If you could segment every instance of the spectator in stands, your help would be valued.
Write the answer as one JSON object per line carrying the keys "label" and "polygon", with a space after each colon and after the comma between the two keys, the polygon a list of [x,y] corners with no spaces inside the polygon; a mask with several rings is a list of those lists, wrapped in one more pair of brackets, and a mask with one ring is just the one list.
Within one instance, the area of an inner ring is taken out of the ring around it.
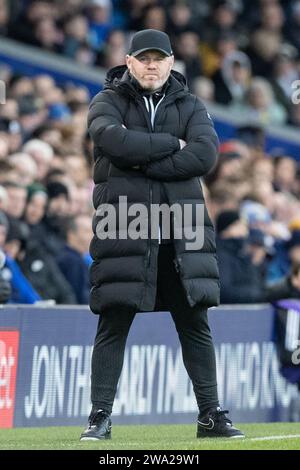
{"label": "spectator in stands", "polygon": [[70,304],[76,302],[75,296],[70,285],[69,285],[60,271],[53,257],[44,249],[42,244],[36,239],[35,235],[41,221],[45,213],[47,202],[47,195],[46,190],[42,185],[36,184],[28,187],[28,195],[24,218],[30,229],[30,233],[26,245],[23,243],[23,249],[18,255],[18,263],[23,273],[43,300],[53,299],[57,304]]}
{"label": "spectator in stands", "polygon": [[233,51],[226,56],[223,61],[221,66],[212,77],[215,87],[215,97],[217,102],[223,104],[228,104],[232,102],[237,103],[243,101],[250,84],[251,72],[251,66],[249,58],[243,52],[237,51]]}
{"label": "spectator in stands", "polygon": [[51,19],[55,17],[56,13],[56,6],[51,2],[40,0],[34,0],[27,3],[23,8],[20,15],[15,19],[10,28],[9,35],[13,38],[18,40],[32,45],[36,45],[36,39],[34,33],[35,26],[44,19],[50,18]]}
{"label": "spectator in stands", "polygon": [[129,0],[128,10],[129,12],[129,30],[133,31],[137,31],[143,27],[143,22],[145,9],[150,6],[158,4],[158,0]]}
{"label": "spectator in stands", "polygon": [[2,271],[6,261],[6,257],[3,251],[8,229],[8,221],[6,216],[0,209],[0,304],[6,303],[11,296],[11,288],[10,284],[3,276]]}
{"label": "spectator in stands", "polygon": [[11,124],[10,120],[11,121],[13,121],[13,125],[15,126],[19,111],[18,106],[17,100],[7,97],[5,105],[0,107],[1,124],[1,128],[3,128],[2,118],[6,123],[6,127],[3,129],[6,131],[10,130]]}
{"label": "spectator in stands", "polygon": [[271,258],[274,253],[273,246],[268,246],[268,241],[266,236],[262,230],[258,229],[251,229],[250,227],[246,246],[246,251],[250,256],[252,263],[259,268],[260,274],[262,279],[265,279],[266,272],[269,262]]}
{"label": "spectator in stands", "polygon": [[75,295],[72,288],[61,272],[54,258],[48,253],[44,249],[40,244],[33,239],[29,239],[18,256],[17,260],[23,274],[43,300],[52,300],[59,304],[77,304]]}
{"label": "spectator in stands", "polygon": [[1,184],[0,187],[0,211],[4,211],[5,212],[7,208],[8,204],[8,195],[6,190]]}
{"label": "spectator in stands", "polygon": [[80,46],[85,45],[89,46],[87,42],[88,38],[88,22],[86,17],[79,14],[75,14],[67,19],[64,25],[64,38],[63,49],[62,51],[64,55],[71,58],[75,58]]}
{"label": "spectator in stands", "polygon": [[88,215],[92,216],[94,211],[93,210],[91,202],[91,196],[92,192],[91,189],[84,187],[78,187],[74,186],[71,190],[70,205],[70,216],[83,215]]}
{"label": "spectator in stands", "polygon": [[166,13],[165,9],[161,6],[157,5],[152,5],[154,6],[149,5],[151,6],[145,8],[143,16],[143,26],[141,26],[145,29],[153,29],[163,31],[165,31],[167,26],[167,20]]}
{"label": "spectator in stands", "polygon": [[18,179],[18,176],[15,169],[13,167],[7,160],[0,160],[0,183],[2,186],[7,183],[11,183],[15,184]]}
{"label": "spectator in stands", "polygon": [[209,18],[205,25],[204,36],[207,42],[212,42],[214,35],[219,35],[225,33],[232,32],[236,32],[238,10],[233,2],[226,0],[218,0],[214,2],[213,7]]}
{"label": "spectator in stands", "polygon": [[68,174],[77,187],[84,187],[88,181],[89,175],[88,171],[87,164],[83,156],[84,155],[67,155],[65,158],[65,166],[67,174]]}
{"label": "spectator in stands", "polygon": [[[274,243],[278,238],[278,240],[285,239],[289,233],[287,227],[280,221],[274,220],[271,211],[267,207],[260,203],[255,201],[260,197],[259,191],[255,190],[252,194],[249,193],[248,197],[244,199],[240,206],[240,211],[242,216],[247,222],[250,228],[253,228],[262,230],[264,234],[270,236],[270,242]],[[272,193],[266,195],[268,199],[272,194]],[[272,208],[274,214],[274,203],[271,208]],[[275,198],[275,193],[273,193],[273,199]],[[265,183],[265,189],[267,186]],[[253,196],[256,194],[256,197]]]}
{"label": "spectator in stands", "polygon": [[[0,120],[0,127],[2,146],[1,157],[4,158],[8,156],[9,154],[14,152],[19,149],[22,142],[22,138],[21,127],[17,119],[6,117],[4,112],[4,116]],[[17,103],[13,100],[11,100],[12,103]],[[2,108],[6,108],[6,104],[5,106]],[[4,144],[4,149],[2,148]]]}
{"label": "spectator in stands", "polygon": [[280,156],[274,159],[275,165],[274,187],[277,191],[281,191],[293,194],[296,194],[298,186],[297,185],[297,171],[299,167],[297,162],[292,158],[288,156]]}
{"label": "spectator in stands", "polygon": [[91,229],[91,218],[83,215],[80,215],[69,220],[69,224],[66,230],[66,244],[57,257],[57,262],[60,269],[66,279],[71,286],[75,295],[78,304],[88,304],[89,302],[90,285],[89,280],[88,267],[83,257],[88,253],[90,241],[92,236]]}
{"label": "spectator in stands", "polygon": [[199,38],[197,34],[192,32],[184,32],[178,37],[176,49],[178,59],[183,61],[185,66],[185,75],[187,79],[189,86],[195,78],[201,76],[202,72],[202,67],[200,55],[199,50]]}
{"label": "spectator in stands", "polygon": [[259,184],[263,182],[273,183],[274,177],[274,162],[272,158],[263,158],[253,162],[252,174],[253,180]]}
{"label": "spectator in stands", "polygon": [[8,33],[10,16],[9,15],[9,9],[7,0],[0,0],[0,35],[5,35]]}
{"label": "spectator in stands", "polygon": [[23,152],[19,152],[9,156],[9,161],[15,169],[18,177],[17,183],[22,185],[27,186],[34,183],[37,178],[38,173],[38,169],[37,165],[31,156]]}
{"label": "spectator in stands", "polygon": [[57,28],[54,20],[50,18],[44,18],[35,24],[34,29],[34,39],[35,45],[46,50],[50,52],[58,53],[62,52],[63,47],[63,43],[64,37],[62,31]]}
{"label": "spectator in stands", "polygon": [[69,107],[64,103],[55,103],[48,106],[48,119],[51,123],[53,126],[53,124],[58,125],[61,123],[69,123],[71,120],[71,113]]}
{"label": "spectator in stands", "polygon": [[174,41],[183,33],[188,32],[193,32],[198,34],[203,28],[199,15],[195,15],[192,10],[192,6],[186,2],[176,1],[171,3],[168,11],[169,15],[167,32]]}
{"label": "spectator in stands", "polygon": [[268,268],[267,275],[267,282],[272,283],[278,281],[285,277],[295,266],[300,265],[300,231],[298,230],[292,232],[291,238],[287,241],[282,241],[277,243],[276,248],[276,253]]}
{"label": "spectator in stands", "polygon": [[126,53],[126,38],[124,32],[119,30],[112,30],[109,35],[106,43],[104,48],[97,54],[96,65],[98,65],[108,69],[121,64],[125,62],[124,58]]}
{"label": "spectator in stands", "polygon": [[240,195],[237,193],[235,185],[230,185],[226,182],[221,180],[217,180],[210,188],[207,200],[207,204],[210,217],[214,223],[215,222],[219,214],[224,211],[229,210],[237,211],[239,207],[239,201]]}
{"label": "spectator in stands", "polygon": [[293,90],[293,83],[300,77],[296,60],[295,54],[296,52],[285,47],[279,55],[275,57],[274,62],[273,69],[273,73],[271,79],[271,84],[272,84],[276,100],[288,111],[290,110]]}
{"label": "spectator in stands", "polygon": [[299,128],[300,126],[300,103],[296,104],[292,104],[290,107],[290,111],[289,115],[288,124],[294,127]]}
{"label": "spectator in stands", "polygon": [[64,184],[54,181],[47,184],[47,191],[49,200],[47,210],[47,216],[52,217],[60,216],[61,217],[67,217],[69,213],[69,193],[67,188]]}
{"label": "spectator in stands", "polygon": [[4,132],[0,132],[0,160],[5,160],[8,155],[9,151],[9,145],[7,136]]}
{"label": "spectator in stands", "polygon": [[290,2],[290,10],[288,20],[285,29],[285,33],[288,40],[297,48],[298,54],[300,54],[300,34],[299,36],[300,30],[300,4],[299,0],[294,0],[296,1]]}
{"label": "spectator in stands", "polygon": [[[11,287],[10,283],[6,280],[5,280],[3,276],[2,271],[3,268],[5,263],[6,257],[3,251],[1,249],[0,251],[0,304],[4,304],[8,301],[11,296]],[[0,224],[0,231],[1,229],[1,222]]]}
{"label": "spectator in stands", "polygon": [[47,206],[48,198],[47,192],[45,187],[40,184],[36,183],[27,188],[27,201],[24,213],[24,220],[28,225],[28,226],[32,228],[41,222],[45,214]]}
{"label": "spectator in stands", "polygon": [[39,101],[32,93],[27,95],[23,95],[18,99],[19,111],[19,123],[20,123],[23,142],[29,138],[34,130],[40,126],[45,120],[47,116],[47,111],[45,108],[44,104]]}
{"label": "spectator in stands", "polygon": [[12,289],[12,293],[8,303],[32,304],[42,299],[24,275],[21,270],[17,259],[21,251],[23,250],[29,235],[28,227],[23,223],[11,217],[9,219],[9,226],[4,248],[6,256],[5,265],[3,269],[3,277],[10,282]]}
{"label": "spectator in stands", "polygon": [[234,114],[241,116],[246,116],[248,121],[265,125],[281,125],[286,122],[287,116],[284,108],[275,101],[271,86],[267,80],[258,77],[253,79],[246,94],[243,102],[236,103],[232,104],[231,109]]}
{"label": "spectator in stands", "polygon": [[51,162],[53,158],[53,150],[50,145],[40,140],[36,139],[32,139],[27,142],[23,147],[23,151],[28,154],[32,156],[37,165],[38,169],[38,180],[43,181],[50,168]]}
{"label": "spectator in stands", "polygon": [[37,76],[34,78],[34,88],[36,95],[44,101],[44,100],[49,92],[51,90],[55,88],[55,82],[53,78],[50,75],[46,74],[42,74]]}
{"label": "spectator in stands", "polygon": [[194,94],[204,101],[206,103],[211,103],[215,101],[215,89],[214,84],[212,80],[206,77],[202,76],[203,77],[198,77],[193,81],[192,86],[192,87]]}
{"label": "spectator in stands", "polygon": [[280,52],[281,42],[281,36],[275,32],[270,32],[263,30],[259,29],[254,31],[251,37],[250,45],[246,50],[247,55],[250,59],[252,66],[252,70],[253,76],[258,76],[268,78],[270,78],[272,74],[274,61]]}
{"label": "spectator in stands", "polygon": [[259,270],[253,264],[250,257],[245,250],[245,244],[248,234],[248,228],[246,223],[240,219],[238,211],[231,211],[227,210],[219,214],[216,221],[217,239],[217,251],[219,263],[221,287],[221,303],[252,303],[261,300],[261,285],[262,281]]}
{"label": "spectator in stands", "polygon": [[35,225],[31,227],[31,237],[42,246],[54,257],[61,251],[65,243],[66,232],[65,231],[68,217],[70,213],[69,200],[69,193],[67,187],[61,183],[53,181],[46,186],[48,197],[48,201],[46,213],[41,223]]}
{"label": "spectator in stands", "polygon": [[206,180],[210,185],[217,180],[221,180],[229,182],[238,181],[242,180],[246,175],[245,171],[247,164],[246,159],[242,157],[238,151],[236,150],[234,145],[227,148],[232,148],[232,150],[224,151],[221,146],[222,151],[220,151],[219,158],[217,164],[211,173],[207,176]]}
{"label": "spectator in stands", "polygon": [[89,42],[93,50],[97,51],[101,50],[104,46],[112,27],[111,17],[112,13],[113,6],[111,0],[88,0],[87,11],[89,23]]}
{"label": "spectator in stands", "polygon": [[[264,257],[259,254],[258,264],[253,263],[253,253],[248,246],[248,235],[249,233],[247,225],[241,218],[237,211],[225,211],[219,214],[216,222],[217,238],[217,251],[219,262],[221,289],[221,303],[254,303],[274,301],[283,298],[295,297],[300,298],[300,275],[291,273],[279,282],[272,285],[267,285],[263,274],[262,263],[264,263]],[[263,251],[263,255],[266,255],[266,251]]]}
{"label": "spectator in stands", "polygon": [[7,214],[13,217],[17,218],[21,218],[25,209],[27,193],[26,188],[22,185],[17,183],[11,182],[4,182],[3,185],[7,191],[8,199],[8,204],[6,208]]}

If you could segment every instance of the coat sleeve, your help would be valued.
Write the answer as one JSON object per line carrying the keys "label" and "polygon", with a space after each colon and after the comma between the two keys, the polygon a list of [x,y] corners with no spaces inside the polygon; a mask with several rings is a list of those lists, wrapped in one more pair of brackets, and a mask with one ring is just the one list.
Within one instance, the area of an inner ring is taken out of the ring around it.
{"label": "coat sleeve", "polygon": [[152,161],[156,161],[169,155],[180,148],[180,144],[178,138],[166,133],[148,133],[126,129],[123,124],[123,119],[119,111],[113,102],[108,93],[102,92],[95,97],[90,106],[88,117],[88,127],[89,133],[95,145],[99,147],[111,161],[112,163],[121,168],[130,168],[139,165],[144,165]]}
{"label": "coat sleeve", "polygon": [[145,174],[150,178],[165,181],[171,181],[184,180],[193,177],[206,175],[214,166],[217,160],[218,148],[218,138],[211,119],[208,114],[204,105],[195,96],[195,103],[193,112],[188,122],[186,130],[186,139],[187,145],[181,150],[176,151],[170,156],[168,156],[156,162],[151,162],[144,167]]}

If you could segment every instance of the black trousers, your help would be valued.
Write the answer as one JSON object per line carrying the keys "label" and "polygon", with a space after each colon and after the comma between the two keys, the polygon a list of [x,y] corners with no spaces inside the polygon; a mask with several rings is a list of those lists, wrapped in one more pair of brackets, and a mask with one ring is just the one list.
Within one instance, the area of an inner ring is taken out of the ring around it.
{"label": "black trousers", "polygon": [[[190,307],[188,303],[178,274],[173,261],[175,255],[173,244],[164,244],[159,246],[158,261],[157,290],[157,298],[156,303],[162,311],[170,311],[175,324],[181,345],[184,365],[191,380],[199,409],[201,413],[208,409],[219,405],[217,390],[215,355],[207,315],[207,309],[200,306]],[[93,408],[102,409],[111,413],[123,362],[126,341],[135,313],[119,309],[100,316],[92,358],[91,397]]]}

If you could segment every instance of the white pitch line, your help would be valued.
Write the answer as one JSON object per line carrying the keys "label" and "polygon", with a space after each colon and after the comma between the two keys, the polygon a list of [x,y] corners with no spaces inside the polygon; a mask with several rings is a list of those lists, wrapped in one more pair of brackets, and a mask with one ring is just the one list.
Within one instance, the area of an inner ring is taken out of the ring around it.
{"label": "white pitch line", "polygon": [[297,434],[293,435],[283,435],[269,436],[252,438],[248,438],[247,441],[259,441],[276,440],[291,439],[296,438],[300,438],[300,434]]}

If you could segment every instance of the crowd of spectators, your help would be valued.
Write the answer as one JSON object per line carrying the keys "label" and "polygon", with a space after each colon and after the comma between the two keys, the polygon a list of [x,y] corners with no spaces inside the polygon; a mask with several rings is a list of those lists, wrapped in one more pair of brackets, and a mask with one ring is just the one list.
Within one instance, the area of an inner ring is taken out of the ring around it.
{"label": "crowd of spectators", "polygon": [[239,115],[245,113],[252,119],[266,125],[277,125],[288,124],[298,127],[300,123],[299,93],[292,87],[292,83],[299,79],[300,27],[300,0],[294,0],[193,0],[66,0],[62,2],[55,0],[0,0],[0,34],[70,58],[83,64],[108,68],[124,63],[124,58],[132,32],[149,27],[167,32],[171,37],[177,62],[177,68],[184,71],[191,89],[207,100],[229,105],[232,113]]}
{"label": "crowd of spectators", "polygon": [[[14,75],[8,68],[0,67],[2,79],[6,81],[7,97],[6,103],[0,106],[0,249],[6,253],[5,265],[1,271],[3,289],[10,302],[21,303],[30,303],[48,300],[66,304],[87,304],[89,292],[88,268],[90,263],[88,252],[89,245],[92,235],[91,218],[93,213],[92,206],[92,152],[91,143],[86,131],[86,117],[90,96],[86,88],[69,86],[63,89],[58,87],[50,76],[42,75],[32,78]],[[11,287],[11,293],[7,289],[7,282]]]}
{"label": "crowd of spectators", "polygon": [[[95,0],[36,1],[0,0],[0,34],[68,57],[84,64],[99,65],[106,69],[123,63],[131,33],[143,27],[164,30],[170,34],[179,66],[185,74],[192,90],[207,102],[216,101],[227,106],[230,113],[244,113],[251,125],[239,128],[235,138],[220,145],[220,158],[214,171],[203,181],[210,215],[216,227],[223,303],[248,303],[268,300],[270,284],[284,281],[282,292],[288,295],[300,296],[300,171],[298,162],[278,149],[271,154],[265,153],[263,125],[290,123],[297,126],[300,121],[300,107],[291,101],[291,84],[299,75],[300,2],[269,0],[251,1],[184,1],[129,0],[125,1]],[[0,294],[10,302],[29,303],[51,300],[60,303],[87,304],[89,291],[88,268],[90,261],[88,248],[91,237],[92,199],[92,146],[86,130],[86,119],[90,95],[84,87],[67,84],[60,87],[49,74],[33,77],[17,76],[8,66],[0,64],[0,79],[6,83],[7,97],[5,105],[0,105],[0,248],[6,255],[0,281]]]}

